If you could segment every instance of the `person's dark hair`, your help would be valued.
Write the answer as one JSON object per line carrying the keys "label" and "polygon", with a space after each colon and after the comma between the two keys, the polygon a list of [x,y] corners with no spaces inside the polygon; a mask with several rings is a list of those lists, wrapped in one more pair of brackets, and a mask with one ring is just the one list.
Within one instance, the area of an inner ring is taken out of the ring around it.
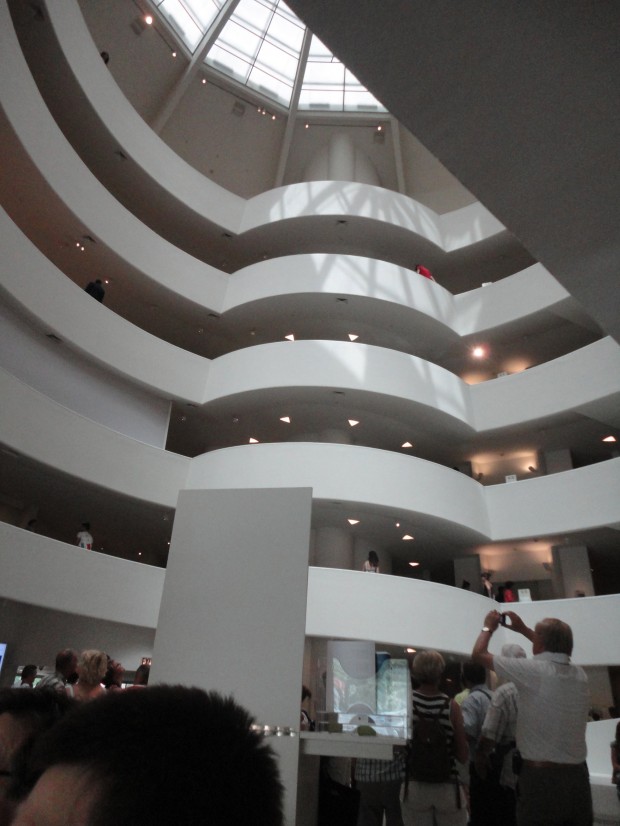
{"label": "person's dark hair", "polygon": [[134,678],[134,685],[148,685],[149,678],[150,674],[150,667],[148,664],[142,663],[136,670]]}
{"label": "person's dark hair", "polygon": [[7,790],[7,796],[12,799],[19,799],[24,793],[20,783],[23,773],[23,768],[27,762],[33,747],[38,738],[60,720],[75,704],[72,699],[51,689],[28,691],[17,688],[0,688],[0,715],[7,713],[12,715],[28,733],[27,737],[13,759],[11,767],[15,773]]}
{"label": "person's dark hair", "polygon": [[56,654],[55,668],[57,672],[64,674],[75,661],[77,661],[77,653],[71,649],[64,649]]}
{"label": "person's dark hair", "polygon": [[37,665],[33,664],[28,664],[23,667],[21,675],[21,681],[27,681],[36,676],[38,670]]}
{"label": "person's dark hair", "polygon": [[283,825],[282,790],[275,755],[260,734],[251,729],[252,717],[231,698],[193,688],[157,685],[144,691],[113,692],[82,705],[37,743],[32,755],[28,780],[32,786],[44,771],[58,765],[78,768],[91,778],[94,792],[89,826],[168,826],[172,823],[181,823],[185,826],[228,826],[233,823],[249,826],[279,826]]}
{"label": "person's dark hair", "polygon": [[379,559],[377,554],[374,550],[370,550],[368,556],[368,560],[373,567],[377,567],[379,563]]}
{"label": "person's dark hair", "polygon": [[572,654],[573,644],[573,639],[572,630],[568,624],[556,618],[545,618],[535,627],[542,641],[545,651],[565,654],[569,656]]}
{"label": "person's dark hair", "polygon": [[470,660],[463,663],[462,670],[463,680],[472,685],[476,685],[484,683],[486,679],[486,671],[483,665],[481,665]]}

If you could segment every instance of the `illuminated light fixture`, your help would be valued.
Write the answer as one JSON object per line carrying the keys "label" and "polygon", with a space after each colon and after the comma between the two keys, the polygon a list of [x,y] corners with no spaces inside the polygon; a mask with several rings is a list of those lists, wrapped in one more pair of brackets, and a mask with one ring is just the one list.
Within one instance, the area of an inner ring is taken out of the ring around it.
{"label": "illuminated light fixture", "polygon": [[617,441],[615,436],[611,435],[602,439],[603,442],[611,443],[615,443]]}
{"label": "illuminated light fixture", "polygon": [[153,17],[150,15],[146,15],[144,19],[146,24],[148,25],[152,25],[153,21]]}
{"label": "illuminated light fixture", "polygon": [[203,85],[206,85],[207,81],[204,77],[201,82],[202,82]]}
{"label": "illuminated light fixture", "polygon": [[347,520],[350,525],[354,525],[359,524],[360,520],[356,519],[349,518]]}
{"label": "illuminated light fixture", "polygon": [[381,132],[383,131],[383,127],[382,125],[378,125],[377,128],[377,132]]}
{"label": "illuminated light fixture", "polygon": [[348,422],[351,427],[357,426],[359,423],[359,421],[358,420],[348,419]]}
{"label": "illuminated light fixture", "polygon": [[402,540],[406,541],[410,541],[414,540],[414,537],[408,534],[405,534],[402,538]]}
{"label": "illuminated light fixture", "polygon": [[412,567],[417,567],[421,564],[419,562],[415,561],[411,561],[407,564]]}
{"label": "illuminated light fixture", "polygon": [[399,528],[401,524],[400,522],[396,522],[395,525],[398,529]]}
{"label": "illuminated light fixture", "polygon": [[294,334],[291,333],[291,334],[285,336],[284,338],[287,340],[291,341],[295,341],[295,337]]}
{"label": "illuminated light fixture", "polygon": [[175,58],[177,57],[177,53],[176,51],[172,51],[171,55],[174,59]]}
{"label": "illuminated light fixture", "polygon": [[138,552],[138,556],[142,556],[142,552]]}
{"label": "illuminated light fixture", "polygon": [[414,648],[409,647],[405,649],[406,654],[407,653],[416,653],[416,649]]}
{"label": "illuminated light fixture", "polygon": [[471,352],[473,357],[478,358],[482,358],[486,355],[486,351],[485,348],[479,345],[475,345],[477,346],[473,347]]}
{"label": "illuminated light fixture", "polygon": [[284,422],[285,423],[291,423],[291,420],[289,416],[283,416],[285,417],[280,417],[280,421]]}
{"label": "illuminated light fixture", "polygon": [[414,446],[408,441],[407,441],[400,446],[403,448],[411,448]]}
{"label": "illuminated light fixture", "polygon": [[104,282],[107,286],[110,282],[110,280],[108,279],[104,279]]}
{"label": "illuminated light fixture", "polygon": [[254,444],[259,443],[258,440],[252,437],[249,438],[249,443],[252,444]]}
{"label": "illuminated light fixture", "polygon": [[276,114],[272,115],[271,119],[275,121],[276,119],[276,115],[274,115]]}
{"label": "illuminated light fixture", "polygon": [[356,334],[350,333],[348,335],[349,340],[352,342],[358,339],[360,337]]}
{"label": "illuminated light fixture", "polygon": [[309,124],[307,123],[305,123],[304,128],[307,129],[309,128]]}

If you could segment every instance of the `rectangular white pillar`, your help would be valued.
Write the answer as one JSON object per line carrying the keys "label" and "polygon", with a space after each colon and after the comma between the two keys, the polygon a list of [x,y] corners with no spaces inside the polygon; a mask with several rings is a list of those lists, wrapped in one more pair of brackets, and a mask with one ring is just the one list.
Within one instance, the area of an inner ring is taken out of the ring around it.
{"label": "rectangular white pillar", "polygon": [[[154,681],[194,685],[232,695],[262,724],[286,726],[299,731],[302,672],[306,616],[308,562],[312,493],[310,488],[245,490],[181,491],[178,503],[154,648],[152,676]],[[282,779],[286,789],[285,810],[288,824],[294,824],[299,737],[272,737],[269,742],[279,754]]]}

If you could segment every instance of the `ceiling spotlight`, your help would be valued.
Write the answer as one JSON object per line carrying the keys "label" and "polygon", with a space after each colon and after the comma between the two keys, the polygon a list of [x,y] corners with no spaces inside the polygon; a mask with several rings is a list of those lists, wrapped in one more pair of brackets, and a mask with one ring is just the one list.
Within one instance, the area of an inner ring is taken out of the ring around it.
{"label": "ceiling spotlight", "polygon": [[203,85],[206,85],[207,81],[206,78],[203,78],[201,82],[202,82]]}
{"label": "ceiling spotlight", "polygon": [[350,525],[354,525],[359,524],[360,520],[349,518],[347,520]]}
{"label": "ceiling spotlight", "polygon": [[407,653],[416,653],[416,649],[414,648],[409,647],[405,649],[406,654]]}
{"label": "ceiling spotlight", "polygon": [[473,348],[471,352],[473,357],[478,358],[482,358],[486,355],[486,351],[484,347],[478,345]]}
{"label": "ceiling spotlight", "polygon": [[153,17],[150,15],[146,15],[144,19],[146,24],[148,25],[152,25],[153,21]]}
{"label": "ceiling spotlight", "polygon": [[274,114],[271,119],[275,121],[276,119],[276,115]]}
{"label": "ceiling spotlight", "polygon": [[254,444],[259,443],[258,440],[252,437],[249,438],[249,443],[252,444]]}
{"label": "ceiling spotlight", "polygon": [[171,55],[174,59],[175,57],[176,59],[177,53],[176,51],[172,51],[171,54]]}
{"label": "ceiling spotlight", "polygon": [[602,439],[603,442],[611,443],[615,443],[617,441],[615,436],[611,435],[608,436]]}
{"label": "ceiling spotlight", "polygon": [[413,446],[411,442],[407,441],[400,446],[403,448],[412,448]]}
{"label": "ceiling spotlight", "polygon": [[291,334],[285,336],[284,338],[287,340],[291,341],[295,341],[295,337],[294,334],[291,333]]}
{"label": "ceiling spotlight", "polygon": [[348,419],[348,422],[351,427],[353,427],[359,424],[359,422],[358,420]]}
{"label": "ceiling spotlight", "polygon": [[398,529],[399,528],[401,523],[400,522],[396,522],[395,525]]}
{"label": "ceiling spotlight", "polygon": [[402,538],[402,540],[406,541],[410,541],[414,540],[414,537],[408,534],[405,534]]}
{"label": "ceiling spotlight", "polygon": [[407,564],[412,567],[417,567],[421,564],[419,562],[415,561],[411,561]]}
{"label": "ceiling spotlight", "polygon": [[383,131],[383,127],[382,125],[378,125],[377,128],[377,132],[381,132]]}
{"label": "ceiling spotlight", "polygon": [[285,417],[280,417],[280,421],[284,422],[285,423],[291,423],[291,420],[289,416],[283,416]]}
{"label": "ceiling spotlight", "polygon": [[307,129],[309,128],[309,124],[307,123],[305,123],[304,128]]}
{"label": "ceiling spotlight", "polygon": [[350,333],[348,335],[349,340],[352,342],[358,339],[360,337],[356,334]]}

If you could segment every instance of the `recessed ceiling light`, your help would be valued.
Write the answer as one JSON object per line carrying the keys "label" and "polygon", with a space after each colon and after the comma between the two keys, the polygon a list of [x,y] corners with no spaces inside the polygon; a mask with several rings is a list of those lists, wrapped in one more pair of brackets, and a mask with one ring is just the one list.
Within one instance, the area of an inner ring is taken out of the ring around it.
{"label": "recessed ceiling light", "polygon": [[252,437],[249,438],[249,442],[250,444],[254,444],[258,443],[258,440]]}
{"label": "recessed ceiling light", "polygon": [[409,541],[415,540],[414,539],[414,537],[408,534],[406,534],[402,537],[402,540]]}
{"label": "recessed ceiling light", "polygon": [[176,59],[177,53],[176,51],[172,51],[171,55],[174,59],[175,57]]}
{"label": "recessed ceiling light", "polygon": [[614,443],[616,442],[616,437],[613,436],[613,434],[602,439],[603,442]]}
{"label": "recessed ceiling light", "polygon": [[416,649],[414,648],[409,647],[405,649],[406,653],[416,653]]}
{"label": "recessed ceiling light", "polygon": [[353,427],[359,424],[359,422],[358,420],[348,419],[348,422],[351,427]]}
{"label": "recessed ceiling light", "polygon": [[360,335],[356,334],[350,333],[348,335],[350,341],[352,342],[358,339]]}
{"label": "recessed ceiling light", "polygon": [[401,445],[402,448],[411,448],[414,446],[408,440]]}
{"label": "recessed ceiling light", "polygon": [[202,82],[203,85],[206,85],[207,81],[204,77],[201,82]]}
{"label": "recessed ceiling light", "polygon": [[283,416],[285,417],[280,417],[280,421],[284,422],[285,423],[290,423],[291,421],[290,417],[288,416]]}
{"label": "recessed ceiling light", "polygon": [[153,21],[153,17],[150,15],[146,15],[144,19],[147,25],[152,25]]}
{"label": "recessed ceiling light", "polygon": [[395,525],[398,529],[400,526],[400,522],[396,522]]}
{"label": "recessed ceiling light", "polygon": [[485,348],[480,345],[476,345],[476,346],[472,348],[471,352],[473,357],[477,358],[481,358],[485,357],[486,353]]}
{"label": "recessed ceiling light", "polygon": [[411,561],[407,564],[412,567],[418,567],[420,563],[416,561]]}
{"label": "recessed ceiling light", "polygon": [[295,337],[294,334],[291,333],[291,334],[285,336],[284,338],[287,340],[291,341],[295,341]]}
{"label": "recessed ceiling light", "polygon": [[350,525],[354,525],[359,524],[360,520],[354,519],[348,518],[350,519],[347,519]]}

